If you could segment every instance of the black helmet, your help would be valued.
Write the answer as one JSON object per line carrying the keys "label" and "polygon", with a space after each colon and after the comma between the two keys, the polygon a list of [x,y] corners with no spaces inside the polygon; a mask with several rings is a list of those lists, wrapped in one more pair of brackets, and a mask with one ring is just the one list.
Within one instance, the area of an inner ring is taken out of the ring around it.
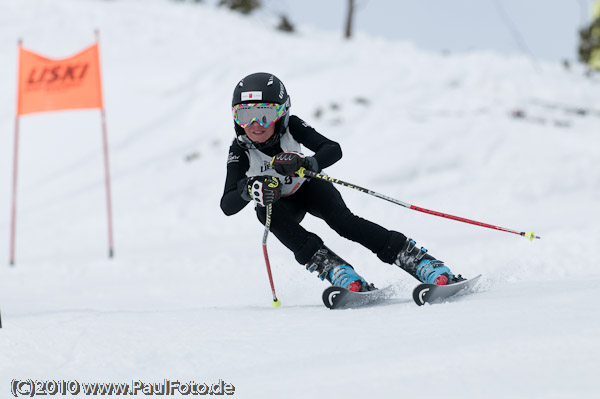
{"label": "black helmet", "polygon": [[244,129],[234,121],[234,126],[238,143],[243,147],[263,148],[274,144],[278,142],[282,134],[286,131],[289,121],[290,99],[286,89],[282,82],[273,74],[260,72],[251,74],[243,78],[236,86],[233,93],[232,102],[232,108],[238,104],[257,103],[268,103],[285,104],[285,111],[283,116],[276,122],[274,136],[264,143],[254,143],[249,140],[245,134]]}

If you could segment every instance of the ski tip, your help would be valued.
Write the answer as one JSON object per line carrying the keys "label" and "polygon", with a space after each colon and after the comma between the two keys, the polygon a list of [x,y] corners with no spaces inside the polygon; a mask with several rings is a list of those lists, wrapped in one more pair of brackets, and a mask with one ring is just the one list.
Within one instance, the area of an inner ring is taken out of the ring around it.
{"label": "ski tip", "polygon": [[330,309],[334,309],[336,308],[338,304],[336,300],[336,297],[341,294],[342,290],[340,287],[332,286],[326,288],[323,292],[322,297],[323,302],[326,307]]}
{"label": "ski tip", "polygon": [[428,303],[430,304],[436,302],[447,299],[464,290],[471,291],[477,281],[482,275],[480,274],[477,276],[446,285],[437,285],[426,283],[421,283],[415,287],[412,294],[414,302],[419,306],[422,306]]}

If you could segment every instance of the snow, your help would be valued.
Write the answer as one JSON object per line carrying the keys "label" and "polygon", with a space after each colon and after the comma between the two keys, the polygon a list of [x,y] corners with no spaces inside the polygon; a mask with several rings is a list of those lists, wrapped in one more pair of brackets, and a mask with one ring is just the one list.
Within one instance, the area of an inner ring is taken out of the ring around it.
{"label": "snow", "polygon": [[[581,65],[566,71],[561,65],[483,52],[446,55],[423,51],[408,42],[383,40],[360,33],[351,43],[340,40],[338,32],[324,32],[305,26],[295,36],[277,32],[267,17],[243,17],[209,5],[155,0],[3,0],[0,4],[0,205],[0,234],[6,266],[0,268],[0,396],[8,398],[12,379],[75,380],[82,382],[160,382],[165,379],[214,383],[221,379],[234,385],[236,398],[370,397],[554,398],[595,397],[600,328],[596,305],[600,271],[594,255],[600,238],[600,80],[585,77]],[[433,306],[415,307],[410,294],[415,281],[396,267],[383,264],[367,250],[336,235],[322,221],[307,217],[303,223],[377,286],[395,285],[398,293],[387,306],[329,312],[319,298],[326,285],[295,262],[289,251],[270,235],[268,245],[275,285],[283,306],[274,310],[261,247],[263,229],[250,206],[231,218],[219,211],[228,147],[234,135],[229,106],[233,86],[241,77],[256,71],[272,71],[284,81],[292,98],[292,110],[325,135],[341,143],[345,158],[325,171],[330,175],[415,205],[521,231],[534,231],[543,238],[532,243],[522,237],[414,212],[344,187],[339,188],[353,212],[406,234],[465,277],[484,274],[477,294]],[[74,111],[21,117],[16,266],[8,267],[8,255],[18,37],[23,37],[25,47],[53,58],[68,57],[93,42],[93,28],[100,28],[100,46],[109,138],[114,216],[115,259],[108,259],[106,213],[99,111]],[[518,108],[546,123],[509,117]],[[556,105],[592,110],[581,116]]]}

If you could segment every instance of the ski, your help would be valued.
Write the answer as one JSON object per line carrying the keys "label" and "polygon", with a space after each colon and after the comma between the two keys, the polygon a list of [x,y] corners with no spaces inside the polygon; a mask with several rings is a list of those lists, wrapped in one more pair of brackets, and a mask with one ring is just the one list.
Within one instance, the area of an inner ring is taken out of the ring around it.
{"label": "ski", "polygon": [[461,292],[469,292],[481,276],[479,274],[478,276],[452,284],[446,285],[438,285],[423,283],[416,286],[413,291],[413,298],[416,304],[420,306],[426,303],[432,303],[439,302]]}
{"label": "ski", "polygon": [[330,309],[341,309],[354,308],[378,304],[390,298],[394,294],[394,290],[392,286],[388,286],[381,289],[377,289],[372,291],[358,292],[350,291],[344,288],[336,286],[330,286],[323,291],[322,298],[325,306]]}
{"label": "ski", "polygon": [[[377,290],[362,292],[354,292],[338,286],[330,286],[323,291],[322,298],[324,305],[330,309],[343,309],[356,308],[375,305],[385,302],[393,296],[395,292],[393,286],[388,286]],[[435,303],[440,302],[459,293],[468,293],[475,285],[481,275],[452,284],[440,286],[426,283],[422,283],[416,286],[413,291],[413,298],[416,304],[420,306],[426,303]]]}

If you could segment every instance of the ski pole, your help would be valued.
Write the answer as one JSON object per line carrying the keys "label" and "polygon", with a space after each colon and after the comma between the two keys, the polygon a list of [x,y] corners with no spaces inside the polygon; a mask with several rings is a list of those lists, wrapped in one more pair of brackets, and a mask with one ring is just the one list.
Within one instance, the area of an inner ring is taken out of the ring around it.
{"label": "ski pole", "polygon": [[279,307],[281,304],[276,295],[275,289],[273,281],[267,249],[267,239],[270,228],[271,221],[272,215],[272,204],[268,204],[266,211],[266,217],[265,228],[263,236],[262,244],[266,267],[272,291],[273,298],[272,305],[274,307]]}
{"label": "ski pole", "polygon": [[341,185],[345,187],[354,189],[359,191],[385,200],[404,207],[436,216],[442,217],[466,223],[519,235],[527,238],[531,241],[541,238],[533,232],[518,232],[518,231],[468,219],[418,207],[378,193],[371,190],[324,175],[308,170],[303,167],[296,172],[301,177],[306,177],[315,178]]}

